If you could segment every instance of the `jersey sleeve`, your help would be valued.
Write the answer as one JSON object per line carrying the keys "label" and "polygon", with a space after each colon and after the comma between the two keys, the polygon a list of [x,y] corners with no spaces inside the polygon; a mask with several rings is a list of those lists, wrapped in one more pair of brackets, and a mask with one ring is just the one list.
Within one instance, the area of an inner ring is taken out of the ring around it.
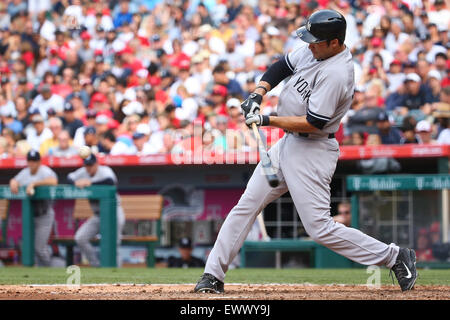
{"label": "jersey sleeve", "polygon": [[68,174],[67,177],[68,181],[73,183],[78,180],[82,178],[83,178],[83,169],[85,168],[80,168]]}
{"label": "jersey sleeve", "polygon": [[27,181],[25,181],[26,173],[27,168],[24,168],[15,176],[12,178],[15,180],[19,183],[19,185],[23,186],[23,185],[27,184]]}
{"label": "jersey sleeve", "polygon": [[327,73],[322,73],[318,76],[310,97],[309,98],[308,108],[306,117],[308,122],[315,127],[321,130],[331,119],[335,112],[343,92],[344,83],[339,79],[339,75],[335,72],[325,72]]}
{"label": "jersey sleeve", "polygon": [[96,174],[92,179],[92,183],[96,183],[107,180],[111,180],[115,183],[113,184],[117,184],[117,178],[114,172],[110,167],[104,166],[100,166]]}
{"label": "jersey sleeve", "polygon": [[299,46],[294,50],[284,56],[284,58],[290,70],[294,73],[295,73],[295,68],[298,63],[302,61],[302,57],[304,56],[306,46]]}
{"label": "jersey sleeve", "polygon": [[46,166],[42,166],[42,172],[40,177],[38,178],[42,179],[53,178],[58,179],[58,177],[54,171],[50,168]]}

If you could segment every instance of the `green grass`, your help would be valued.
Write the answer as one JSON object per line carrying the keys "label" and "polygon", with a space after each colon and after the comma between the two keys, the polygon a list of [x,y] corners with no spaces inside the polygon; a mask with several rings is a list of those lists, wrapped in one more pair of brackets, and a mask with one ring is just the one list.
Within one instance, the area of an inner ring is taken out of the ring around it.
{"label": "green grass", "polygon": [[[285,283],[340,284],[365,284],[370,274],[366,273],[366,269],[262,269],[235,269],[228,272],[226,278],[226,283]],[[100,283],[170,284],[183,283],[195,283],[202,274],[203,269],[171,269],[159,268],[155,269],[145,268],[81,268],[81,284]],[[11,284],[65,284],[69,275],[64,268],[49,268],[5,267],[0,269],[0,285]],[[450,270],[428,269],[430,270],[419,270],[418,285],[450,285]],[[388,269],[381,268],[381,284],[392,284]]]}

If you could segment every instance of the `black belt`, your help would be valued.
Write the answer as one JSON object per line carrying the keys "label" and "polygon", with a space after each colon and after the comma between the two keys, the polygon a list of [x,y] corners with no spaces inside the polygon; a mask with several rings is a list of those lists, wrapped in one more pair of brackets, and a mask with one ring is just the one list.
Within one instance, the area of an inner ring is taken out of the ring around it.
{"label": "black belt", "polygon": [[[285,130],[283,130],[287,133],[290,133],[294,135],[296,135],[307,138],[311,135],[307,133],[293,132]],[[330,133],[328,136],[328,139],[332,139],[335,138],[335,134],[334,133]]]}

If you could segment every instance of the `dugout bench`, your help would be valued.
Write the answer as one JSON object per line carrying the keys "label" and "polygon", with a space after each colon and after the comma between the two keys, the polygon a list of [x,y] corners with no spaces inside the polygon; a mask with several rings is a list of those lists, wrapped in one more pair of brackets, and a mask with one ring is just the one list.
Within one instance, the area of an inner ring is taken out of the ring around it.
{"label": "dugout bench", "polygon": [[[276,240],[262,241],[244,241],[240,254],[241,267],[245,268],[247,264],[247,258],[246,256],[248,252],[308,252],[310,255],[311,267],[318,268],[349,268],[353,266],[353,262],[348,259],[337,254],[325,247],[311,240],[295,239],[280,239]],[[281,265],[278,261],[276,267],[280,269]]]}
{"label": "dugout bench", "polygon": [[[154,227],[154,231],[152,235],[122,235],[121,245],[146,246],[147,252],[146,263],[148,267],[155,267],[155,247],[160,244],[161,230],[161,215],[163,207],[163,195],[121,195],[120,198],[125,217],[125,221],[151,221],[155,223]],[[88,199],[76,199],[73,214],[78,229],[80,222],[89,218],[93,215]],[[73,236],[52,236],[52,243],[63,245],[66,247],[66,265],[73,265],[73,249],[76,243]],[[93,238],[92,243],[98,243],[98,240]]]}

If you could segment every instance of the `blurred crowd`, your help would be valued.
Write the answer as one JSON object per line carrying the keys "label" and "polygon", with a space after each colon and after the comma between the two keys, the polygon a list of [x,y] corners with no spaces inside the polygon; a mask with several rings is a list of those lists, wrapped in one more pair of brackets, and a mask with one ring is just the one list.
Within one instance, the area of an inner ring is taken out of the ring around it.
{"label": "blurred crowd", "polygon": [[[172,152],[183,153],[199,145],[205,150],[224,151],[248,151],[255,147],[255,142],[245,124],[239,103],[249,95],[268,66],[298,46],[307,45],[296,37],[295,30],[305,23],[305,18],[317,9],[330,8],[340,11],[347,19],[347,44],[354,56],[356,88],[352,108],[345,117],[336,136],[342,145],[430,143],[450,144],[450,83],[449,40],[450,12],[444,0],[316,0],[302,1],[249,0],[245,1],[227,0],[118,0],[8,0],[0,2],[0,70],[1,78],[0,101],[0,157],[24,156],[29,149],[37,149],[44,156],[74,156],[81,145],[89,145],[95,153],[113,154],[152,154]],[[278,96],[283,87],[283,82],[265,96],[261,109],[264,114],[276,114]],[[281,130],[264,128],[271,145],[284,134]]]}

